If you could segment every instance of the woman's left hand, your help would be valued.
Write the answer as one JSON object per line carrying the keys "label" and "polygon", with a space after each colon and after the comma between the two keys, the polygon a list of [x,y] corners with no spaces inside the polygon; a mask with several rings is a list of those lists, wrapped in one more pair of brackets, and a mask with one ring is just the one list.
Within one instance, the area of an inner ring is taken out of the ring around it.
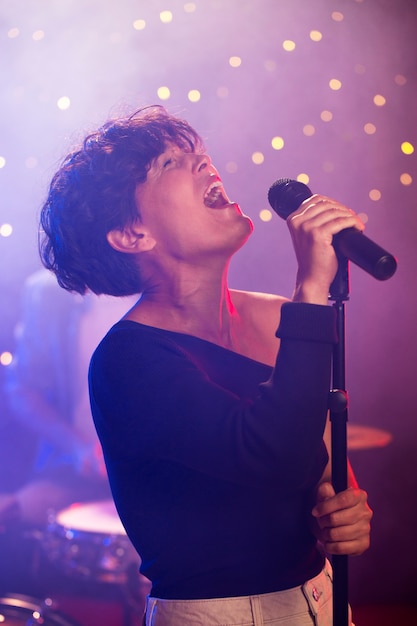
{"label": "woman's left hand", "polygon": [[341,555],[359,555],[369,548],[370,542],[370,523],[373,513],[367,502],[367,493],[363,490],[356,488],[350,488],[337,494],[330,482],[323,482],[318,486],[316,504],[312,511],[312,515],[316,522],[316,535],[327,553]]}

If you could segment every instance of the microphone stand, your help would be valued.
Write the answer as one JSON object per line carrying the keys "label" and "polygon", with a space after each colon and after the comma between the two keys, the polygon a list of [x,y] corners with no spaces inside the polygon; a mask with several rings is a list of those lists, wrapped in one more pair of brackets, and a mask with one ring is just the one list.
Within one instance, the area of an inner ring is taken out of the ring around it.
{"label": "microphone stand", "polygon": [[[332,377],[332,387],[329,397],[329,403],[331,427],[332,467],[332,481],[336,494],[347,489],[347,444],[348,398],[345,385],[345,301],[349,300],[349,262],[348,258],[338,255],[339,264],[337,273],[329,289],[329,300],[335,301],[333,306],[336,312],[336,320],[338,341],[333,350]],[[333,577],[333,626],[348,626],[349,621],[348,610],[348,555],[333,555],[332,559]]]}

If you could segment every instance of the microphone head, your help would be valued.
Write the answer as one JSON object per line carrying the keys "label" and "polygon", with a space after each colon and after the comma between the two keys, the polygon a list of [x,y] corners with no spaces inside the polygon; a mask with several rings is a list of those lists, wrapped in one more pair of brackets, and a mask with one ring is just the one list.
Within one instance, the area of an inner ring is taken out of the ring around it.
{"label": "microphone head", "polygon": [[281,178],[274,182],[268,192],[268,200],[273,210],[283,219],[287,219],[289,215],[297,209],[303,201],[312,196],[312,193],[308,186],[298,181],[286,178]]}

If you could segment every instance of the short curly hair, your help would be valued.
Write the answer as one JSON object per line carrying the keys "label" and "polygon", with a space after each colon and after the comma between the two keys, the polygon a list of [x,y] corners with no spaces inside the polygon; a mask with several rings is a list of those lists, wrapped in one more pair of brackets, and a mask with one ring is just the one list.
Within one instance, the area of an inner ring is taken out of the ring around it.
{"label": "short curly hair", "polygon": [[95,293],[122,296],[141,292],[140,272],[134,256],[114,250],[107,241],[107,233],[115,229],[122,229],[140,218],[140,210],[135,201],[136,186],[146,181],[147,173],[154,159],[164,152],[168,143],[172,143],[189,152],[203,151],[203,141],[196,131],[184,120],[171,115],[161,106],[156,105],[139,109],[132,116],[111,120],[85,138],[81,147],[68,155],[52,179],[47,199],[41,209],[39,240],[39,249],[42,261],[46,268],[54,272],[61,287],[83,294],[90,290]]}

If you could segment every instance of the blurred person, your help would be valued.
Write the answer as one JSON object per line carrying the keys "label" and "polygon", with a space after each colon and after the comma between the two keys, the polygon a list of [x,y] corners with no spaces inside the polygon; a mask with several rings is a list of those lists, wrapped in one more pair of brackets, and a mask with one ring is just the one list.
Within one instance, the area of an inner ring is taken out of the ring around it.
{"label": "blurred person", "polygon": [[41,215],[41,253],[44,264],[56,274],[59,284],[66,290],[120,296],[142,292],[142,298],[106,335],[92,356],[89,377],[92,412],[103,450],[113,496],[124,527],[141,558],[141,572],[153,582],[144,618],[148,626],[178,626],[198,624],[263,624],[331,626],[332,620],[331,569],[325,554],[358,555],[369,547],[371,510],[349,467],[349,489],[336,494],[331,484],[327,406],[335,329],[334,310],[328,306],[328,293],[338,265],[331,237],[347,227],[364,228],[358,217],[340,202],[315,194],[287,219],[299,265],[292,301],[274,295],[233,290],[227,285],[228,262],[253,232],[253,223],[228,196],[198,133],[185,121],[156,106],[145,108],[128,117],[112,120],[86,137],[81,147],[67,156],[54,176]]}
{"label": "blurred person", "polygon": [[27,482],[12,493],[0,494],[0,526],[6,527],[20,521],[24,526],[46,527],[49,513],[56,513],[75,502],[93,501],[111,497],[100,446],[92,421],[88,397],[87,373],[89,360],[102,335],[129,307],[129,300],[90,295],[84,298],[60,289],[53,275],[43,268],[27,278],[23,287],[21,319],[16,329],[16,350],[7,385],[10,406],[14,418],[26,426],[27,437],[32,437],[36,446],[35,462]]}

